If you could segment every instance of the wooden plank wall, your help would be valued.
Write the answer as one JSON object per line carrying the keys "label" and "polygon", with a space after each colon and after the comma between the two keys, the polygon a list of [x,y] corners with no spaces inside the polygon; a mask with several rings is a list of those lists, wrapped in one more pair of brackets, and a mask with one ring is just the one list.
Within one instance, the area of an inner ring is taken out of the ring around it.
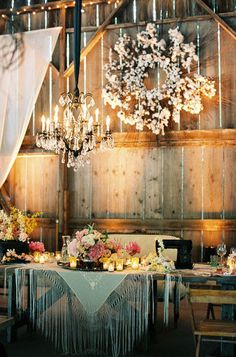
{"label": "wooden plank wall", "polygon": [[[236,127],[235,120],[236,75],[235,68],[235,43],[210,17],[204,18],[205,14],[193,1],[132,0],[124,11],[118,15],[101,40],[87,57],[81,66],[80,87],[93,93],[103,119],[108,113],[112,118],[112,130],[118,133],[135,132],[134,128],[123,124],[116,120],[116,113],[102,103],[101,90],[105,81],[104,65],[108,60],[109,47],[114,45],[120,33],[128,33],[133,36],[145,26],[139,22],[159,21],[160,36],[167,38],[167,32],[169,28],[179,25],[187,41],[199,41],[200,45],[197,49],[200,59],[195,69],[206,75],[214,78],[216,82],[217,94],[213,100],[204,102],[204,111],[198,116],[182,115],[180,125],[171,125],[170,139],[177,131],[193,131],[193,139],[199,135],[199,131],[208,130],[209,136],[205,138],[203,133],[204,145],[200,140],[194,145],[192,141],[184,141],[184,135],[174,143],[164,138],[150,145],[149,141],[132,144],[118,144],[114,150],[92,155],[91,164],[75,172],[68,170],[68,177],[70,196],[70,227],[72,231],[87,222],[95,222],[100,228],[118,232],[133,232],[142,231],[156,233],[170,233],[186,239],[192,239],[194,243],[193,251],[195,260],[202,259],[204,245],[215,245],[223,239],[230,245],[235,245],[236,192],[234,183],[236,176],[236,155],[235,136],[230,142],[220,138],[218,144],[209,139],[216,129],[222,130]],[[17,158],[8,180],[11,196],[17,207],[26,210],[42,210],[47,217],[57,218],[59,210],[58,196],[62,194],[58,183],[60,174],[58,157],[25,157]],[[54,107],[58,94],[58,59],[59,47],[53,57],[53,65],[45,80],[35,107],[35,115],[28,129],[28,136],[39,129],[41,113],[48,112],[50,106]],[[98,26],[112,10],[114,5],[103,4],[87,6],[82,16],[84,33],[82,43],[86,44]],[[40,227],[36,234],[46,241],[49,247],[53,247],[55,227],[50,228]],[[70,60],[72,59],[73,29],[72,9],[68,9],[66,19],[68,44],[70,42]],[[45,13],[30,16],[31,29],[45,28]],[[234,1],[218,2],[216,12],[234,12]],[[48,13],[47,21],[48,27],[59,25],[58,11]],[[230,22],[232,26],[236,26],[236,18],[231,13]],[[22,21],[28,26],[28,15],[22,15]],[[53,102],[49,103],[49,89],[51,85]],[[181,18],[182,22],[175,20],[171,23],[171,18]],[[190,16],[197,16],[196,21],[191,21]],[[69,83],[73,86],[73,76]],[[207,2],[213,7],[213,2]]]}

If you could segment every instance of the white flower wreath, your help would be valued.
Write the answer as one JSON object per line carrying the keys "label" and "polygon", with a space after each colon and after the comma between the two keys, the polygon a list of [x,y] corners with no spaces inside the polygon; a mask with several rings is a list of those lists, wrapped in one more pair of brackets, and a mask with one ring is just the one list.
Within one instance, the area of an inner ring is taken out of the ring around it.
{"label": "white flower wreath", "polygon": [[[136,129],[141,130],[146,126],[156,134],[160,133],[164,134],[164,128],[168,123],[171,118],[178,123],[180,119],[180,111],[183,110],[197,115],[203,108],[201,97],[203,95],[211,98],[216,92],[214,82],[201,75],[196,73],[190,76],[190,70],[193,62],[198,60],[193,43],[184,43],[184,37],[178,29],[171,29],[168,31],[170,43],[168,47],[164,39],[158,40],[158,36],[156,28],[154,24],[149,23],[144,31],[137,34],[137,40],[132,40],[127,34],[119,38],[114,47],[114,51],[118,56],[116,60],[112,58],[113,52],[110,48],[109,63],[105,65],[107,83],[103,91],[104,103],[110,105],[113,109],[119,106],[118,118],[125,123],[132,125],[136,124]],[[148,89],[145,84],[145,78],[149,77],[149,71],[157,66],[164,71],[166,77],[164,83],[156,88]]]}

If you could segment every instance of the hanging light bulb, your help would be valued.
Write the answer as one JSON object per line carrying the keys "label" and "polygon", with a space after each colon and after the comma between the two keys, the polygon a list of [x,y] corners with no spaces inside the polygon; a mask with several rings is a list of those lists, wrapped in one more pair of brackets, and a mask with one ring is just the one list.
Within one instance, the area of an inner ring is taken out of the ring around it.
{"label": "hanging light bulb", "polygon": [[73,167],[74,171],[77,171],[79,167],[83,166],[90,161],[90,153],[96,151],[97,145],[100,141],[100,147],[102,150],[114,147],[114,143],[110,129],[110,117],[106,117],[106,129],[104,134],[103,126],[100,121],[98,107],[95,111],[95,103],[91,93],[80,92],[78,86],[79,79],[80,59],[81,23],[81,14],[82,0],[77,0],[74,11],[74,73],[75,85],[73,93],[62,93],[59,99],[59,103],[63,110],[63,115],[62,122],[59,121],[59,106],[55,108],[54,118],[46,118],[42,116],[42,131],[36,135],[36,145],[46,150],[54,151],[58,154],[62,154],[62,163],[67,163],[67,167]]}

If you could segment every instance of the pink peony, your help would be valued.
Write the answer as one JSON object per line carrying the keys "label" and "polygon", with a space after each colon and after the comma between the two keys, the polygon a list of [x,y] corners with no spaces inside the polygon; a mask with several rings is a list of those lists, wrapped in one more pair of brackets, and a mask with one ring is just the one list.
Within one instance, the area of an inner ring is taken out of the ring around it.
{"label": "pink peony", "polygon": [[76,232],[76,236],[77,240],[81,241],[82,237],[86,235],[88,235],[89,231],[88,229],[83,229],[82,231],[78,231]]}
{"label": "pink peony", "polygon": [[95,261],[102,257],[105,251],[105,247],[103,242],[101,241],[100,241],[92,247],[90,248],[89,253],[88,255],[91,260]]}
{"label": "pink peony", "polygon": [[33,241],[29,243],[29,248],[32,253],[37,252],[35,251],[42,253],[45,251],[44,243],[36,241]]}
{"label": "pink peony", "polygon": [[132,241],[133,242],[129,242],[126,246],[125,248],[127,253],[132,256],[136,254],[139,254],[141,252],[141,248],[140,247],[136,242]]}

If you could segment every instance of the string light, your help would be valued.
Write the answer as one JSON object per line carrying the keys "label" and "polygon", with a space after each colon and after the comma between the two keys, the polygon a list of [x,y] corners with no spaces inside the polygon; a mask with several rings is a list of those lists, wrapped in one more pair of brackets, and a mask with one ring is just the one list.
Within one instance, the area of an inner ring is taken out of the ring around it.
{"label": "string light", "polygon": [[[55,4],[53,7],[52,4],[48,5],[46,4],[43,6],[35,5],[15,9],[12,7],[9,9],[4,9],[0,10],[0,13],[6,13],[6,14],[10,12],[14,15],[20,15],[23,13],[31,13],[34,15],[42,11],[48,11],[63,8],[67,9],[69,7],[74,7],[75,5],[75,1],[71,1],[67,0],[69,1],[65,4]],[[90,1],[88,0],[82,4],[83,7],[90,6],[97,4],[107,3],[108,5],[115,4],[119,4],[120,0],[98,0]]]}

